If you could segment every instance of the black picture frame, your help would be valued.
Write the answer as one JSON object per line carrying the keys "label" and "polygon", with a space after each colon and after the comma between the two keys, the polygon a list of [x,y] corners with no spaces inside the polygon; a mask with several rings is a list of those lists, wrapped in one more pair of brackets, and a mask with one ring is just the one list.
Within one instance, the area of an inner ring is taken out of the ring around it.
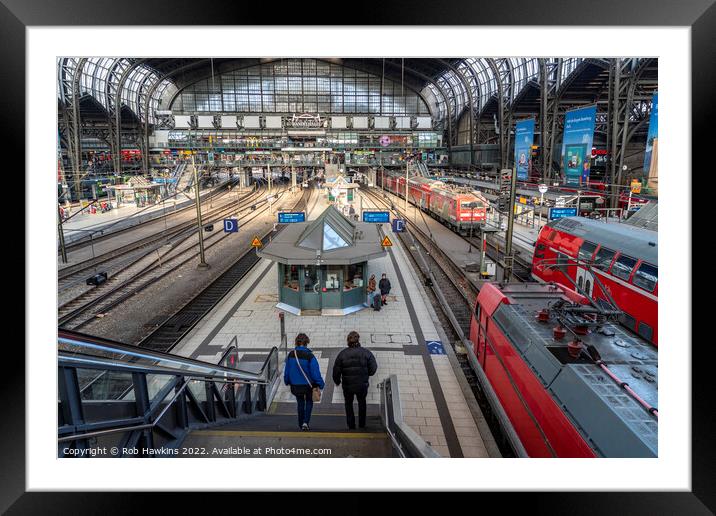
{"label": "black picture frame", "polygon": [[[518,0],[482,1],[455,0],[378,3],[341,13],[329,1],[312,2],[310,12],[297,15],[293,9],[272,9],[260,2],[242,4],[225,0],[215,0],[205,9],[201,3],[183,0],[169,2],[126,0],[120,3],[115,0],[0,0],[0,54],[3,71],[0,81],[0,103],[6,131],[5,146],[12,151],[16,170],[24,168],[25,130],[25,30],[28,26],[124,25],[275,25],[307,23],[314,25],[336,25],[355,18],[362,25],[533,25],[574,26],[574,12],[581,12],[577,20],[580,25],[641,26],[691,26],[692,92],[692,112],[692,149],[713,149],[714,103],[712,95],[716,90],[715,56],[716,6],[713,0],[691,0],[685,3],[666,0],[572,0],[567,8],[561,0],[533,1]],[[692,492],[541,493],[530,495],[529,508],[534,513],[615,514],[708,514],[716,511],[715,480],[713,388],[711,384],[712,336],[698,343],[694,332],[692,351]],[[136,512],[148,495],[140,493],[25,493],[25,350],[15,342],[4,345],[3,412],[0,418],[0,511],[12,514],[38,513],[104,514],[118,512]],[[24,262],[24,246],[15,235],[12,246],[17,246],[14,262],[6,265],[5,271],[22,269]],[[691,321],[669,321],[683,328],[684,342],[663,344],[686,347],[691,333]],[[694,203],[693,222],[705,216],[708,203]],[[525,502],[524,496],[511,493],[506,496],[520,504]],[[493,495],[479,494],[480,503],[489,505]],[[697,308],[696,297],[684,301]],[[710,233],[697,232],[693,225],[692,237]],[[8,318],[5,323],[11,327],[17,319]],[[710,282],[700,286],[709,294]],[[350,507],[351,501],[346,498],[342,501]]]}

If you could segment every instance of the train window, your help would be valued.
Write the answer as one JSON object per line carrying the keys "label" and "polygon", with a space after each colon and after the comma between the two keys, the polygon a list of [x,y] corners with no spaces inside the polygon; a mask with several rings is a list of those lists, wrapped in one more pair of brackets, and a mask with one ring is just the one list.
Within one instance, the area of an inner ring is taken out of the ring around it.
{"label": "train window", "polygon": [[616,253],[616,252],[608,248],[601,247],[597,253],[595,257],[594,263],[594,267],[603,270],[608,270],[609,267]]}
{"label": "train window", "polygon": [[551,230],[547,238],[549,239],[547,240],[551,240],[553,241],[556,236],[557,232],[556,230]]}
{"label": "train window", "polygon": [[635,330],[636,320],[636,319],[629,314],[625,312],[622,312],[622,314],[619,319],[622,325],[623,325],[633,331]]}
{"label": "train window", "polygon": [[578,257],[581,262],[590,262],[594,253],[596,249],[597,245],[591,242],[585,241],[582,245],[579,250]]}
{"label": "train window", "polygon": [[638,334],[650,341],[652,340],[653,336],[653,330],[650,326],[643,322],[640,322],[638,326]]}
{"label": "train window", "polygon": [[624,280],[628,280],[637,262],[637,260],[633,258],[626,255],[620,255],[614,263],[611,270],[612,275],[613,275]]}
{"label": "train window", "polygon": [[658,268],[650,264],[643,262],[636,271],[633,280],[633,284],[649,292],[653,292],[657,284],[658,272]]}

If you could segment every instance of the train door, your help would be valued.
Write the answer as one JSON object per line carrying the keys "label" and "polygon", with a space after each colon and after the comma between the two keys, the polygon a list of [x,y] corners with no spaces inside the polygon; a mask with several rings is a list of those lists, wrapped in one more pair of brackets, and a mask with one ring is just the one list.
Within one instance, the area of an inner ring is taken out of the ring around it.
{"label": "train door", "polygon": [[577,271],[577,284],[580,290],[584,293],[590,298],[594,297],[593,296],[594,277],[592,273],[586,269],[581,266],[578,266]]}
{"label": "train door", "polygon": [[593,256],[597,246],[596,244],[585,240],[580,247],[578,254],[578,258],[576,276],[577,285],[589,298],[593,298],[594,282],[594,277],[590,270],[593,263]]}

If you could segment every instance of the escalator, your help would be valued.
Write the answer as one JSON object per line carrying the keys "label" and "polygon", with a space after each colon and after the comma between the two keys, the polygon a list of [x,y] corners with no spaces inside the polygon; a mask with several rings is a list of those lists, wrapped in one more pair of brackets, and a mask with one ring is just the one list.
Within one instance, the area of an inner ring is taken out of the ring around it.
{"label": "escalator", "polygon": [[295,414],[277,412],[272,402],[281,380],[280,370],[286,350],[274,347],[263,357],[241,360],[240,343],[234,338],[216,364],[149,350],[62,329],[58,336],[58,457],[155,457],[190,456],[200,449],[202,457],[255,456],[237,450],[262,450],[261,456],[370,457],[435,457],[439,456],[420,436],[403,422],[397,377],[391,375],[380,383],[381,399],[379,414],[369,414],[367,429],[346,431],[343,413],[313,414],[310,432],[299,432]]}

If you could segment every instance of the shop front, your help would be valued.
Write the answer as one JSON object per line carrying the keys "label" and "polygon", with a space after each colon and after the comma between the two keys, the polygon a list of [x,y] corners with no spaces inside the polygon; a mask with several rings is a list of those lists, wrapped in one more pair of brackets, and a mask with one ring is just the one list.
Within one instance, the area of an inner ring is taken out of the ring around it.
{"label": "shop front", "polygon": [[258,251],[258,255],[277,262],[279,308],[297,315],[306,315],[319,313],[323,315],[345,315],[368,307],[366,273],[369,260],[384,256],[385,252],[381,245],[382,238],[375,224],[356,223],[345,217],[331,205],[316,220],[304,223],[290,224],[262,249]]}

